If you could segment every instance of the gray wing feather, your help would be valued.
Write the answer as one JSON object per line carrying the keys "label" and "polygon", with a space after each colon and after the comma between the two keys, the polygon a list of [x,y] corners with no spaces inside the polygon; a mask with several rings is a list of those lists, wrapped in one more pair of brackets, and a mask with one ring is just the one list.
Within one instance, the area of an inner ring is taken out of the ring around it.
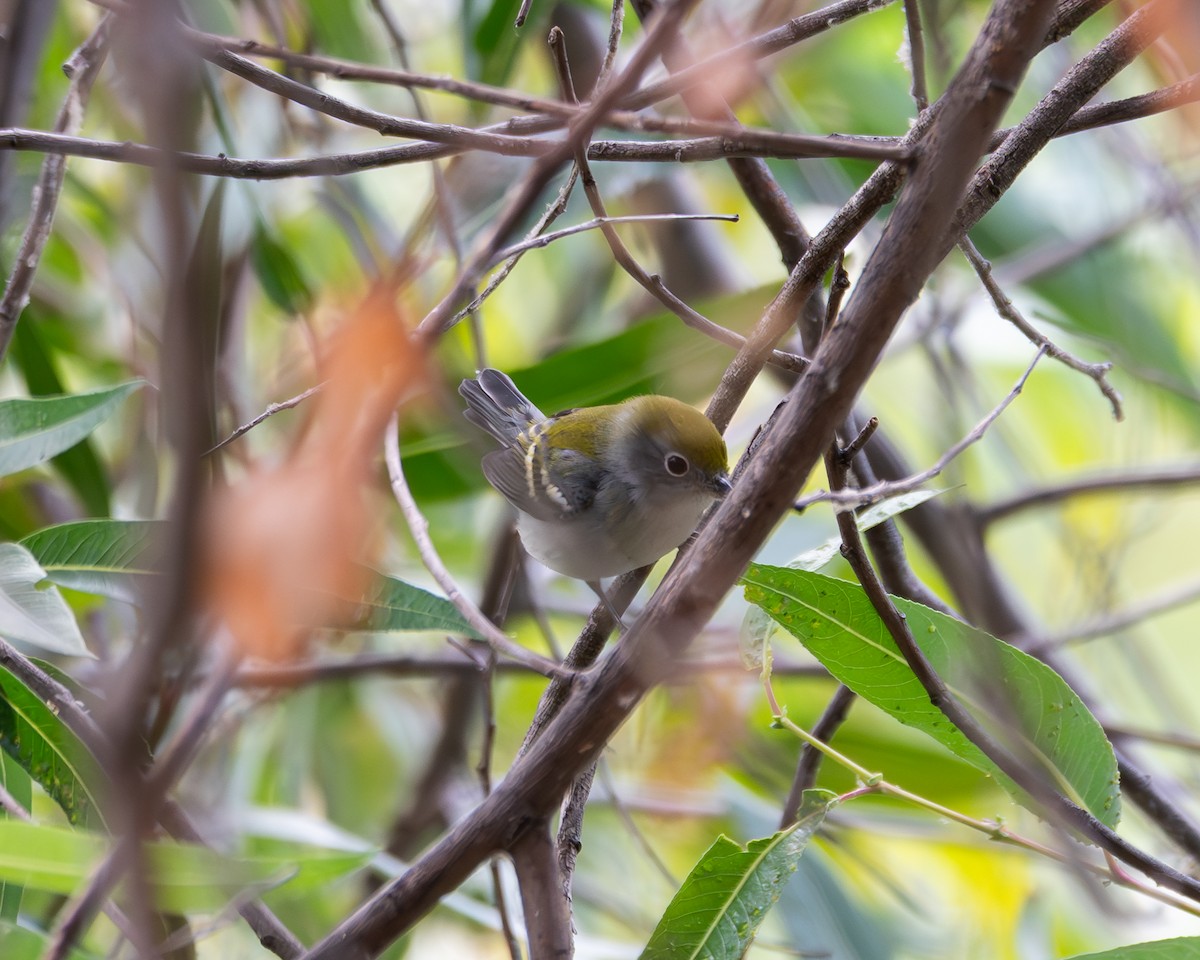
{"label": "gray wing feather", "polygon": [[544,415],[523,395],[508,376],[494,369],[488,368],[479,372],[475,380],[465,380],[460,384],[459,392],[467,402],[468,407],[464,414],[468,420],[488,433],[505,446],[513,444],[519,434],[532,424],[545,419]]}
{"label": "gray wing feather", "polygon": [[482,470],[488,482],[506,498],[515,508],[542,520],[560,519],[567,513],[560,504],[554,502],[539,491],[531,497],[527,481],[525,460],[519,448],[511,447],[486,454],[482,459]]}
{"label": "gray wing feather", "polygon": [[546,478],[553,487],[552,493],[541,488],[541,476],[536,477],[534,494],[530,494],[525,456],[519,447],[511,447],[504,450],[494,451],[483,456],[482,469],[488,481],[518,509],[542,520],[563,519],[576,515],[592,506],[599,482],[594,463],[581,457],[560,456],[556,469]]}

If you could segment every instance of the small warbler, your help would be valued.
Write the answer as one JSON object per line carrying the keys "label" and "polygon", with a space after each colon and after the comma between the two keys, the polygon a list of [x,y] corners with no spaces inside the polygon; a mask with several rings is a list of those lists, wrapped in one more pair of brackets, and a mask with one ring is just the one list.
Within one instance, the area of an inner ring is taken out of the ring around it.
{"label": "small warbler", "polygon": [[657,395],[637,396],[618,404],[571,409],[547,418],[521,393],[507,374],[486,368],[460,385],[459,392],[467,400],[466,418],[496,439],[502,447],[482,457],[484,477],[518,510],[517,528],[526,552],[552,570],[587,582],[607,601],[598,581],[650,564],[686,540],[713,499],[730,490],[726,444],[712,423],[701,413],[677,399]]}

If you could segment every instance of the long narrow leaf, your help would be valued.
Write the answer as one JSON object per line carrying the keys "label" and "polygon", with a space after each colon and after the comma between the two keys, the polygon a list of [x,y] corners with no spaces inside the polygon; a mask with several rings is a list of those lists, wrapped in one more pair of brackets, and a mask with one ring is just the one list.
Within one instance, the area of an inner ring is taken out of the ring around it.
{"label": "long narrow leaf", "polygon": [[1075,956],[1070,960],[1200,960],[1200,937],[1184,937],[1129,945],[1102,952]]}
{"label": "long narrow leaf", "polygon": [[20,541],[39,562],[48,578],[59,585],[82,591],[129,601],[137,599],[139,582],[159,571],[159,542],[166,529],[162,521],[130,521],[99,519],[65,523],[36,531]]}
{"label": "long narrow leaf", "polygon": [[373,632],[440,631],[478,638],[478,633],[470,627],[450,601],[399,579],[379,575],[361,602],[356,620],[349,628]]}
{"label": "long narrow leaf", "polygon": [[[49,935],[19,926],[7,920],[0,920],[0,956],[7,960],[40,960],[45,954],[49,946]],[[76,947],[67,954],[68,960],[101,960],[101,956]]]}
{"label": "long narrow leaf", "polygon": [[766,838],[751,841],[743,847],[722,834],[699,860],[671,901],[639,960],[740,960],[795,869],[808,842],[824,818],[828,803],[819,803],[799,819],[795,825]]}
{"label": "long narrow leaf", "polygon": [[[893,598],[922,650],[959,699],[1019,753],[1054,772],[1061,788],[1108,826],[1115,826],[1121,813],[1115,754],[1099,723],[1060,676],[1041,662],[975,628],[916,603]],[[932,704],[859,585],[809,572],[753,564],[743,579],[746,597],[796,637],[842,683],[905,724],[920,729],[965,760],[996,777],[1019,802],[1027,804],[1029,799]]]}
{"label": "long narrow leaf", "polygon": [[[145,844],[156,905],[162,911],[183,913],[215,910],[226,906],[231,899],[249,889],[260,890],[276,886],[305,875],[308,864],[309,890],[358,868],[370,855],[306,850],[297,847],[275,856],[242,858],[226,856],[205,847],[163,841]],[[13,821],[0,822],[0,878],[18,881],[31,888],[69,895],[87,883],[96,866],[111,847],[110,837],[82,830]]]}
{"label": "long narrow leaf", "polygon": [[91,657],[73,614],[56,587],[48,583],[46,572],[28,550],[19,544],[0,543],[0,635],[53,652],[73,656]]}
{"label": "long narrow leaf", "polygon": [[100,826],[102,822],[96,797],[103,783],[103,776],[97,763],[86,748],[53,711],[6,669],[0,668],[0,747],[24,769],[62,809],[71,823],[84,826]]}
{"label": "long narrow leaf", "polygon": [[[0,780],[9,796],[25,810],[30,810],[32,802],[32,781],[27,772],[9,755],[0,751]],[[0,920],[14,921],[18,919],[23,890],[20,884],[0,881]],[[6,811],[0,811],[0,819],[12,816]],[[8,956],[1,951],[0,956]]]}
{"label": "long narrow leaf", "polygon": [[86,437],[118,407],[123,400],[142,385],[142,381],[132,381],[118,386],[80,394],[51,397],[0,401],[0,477],[34,466],[71,447]]}

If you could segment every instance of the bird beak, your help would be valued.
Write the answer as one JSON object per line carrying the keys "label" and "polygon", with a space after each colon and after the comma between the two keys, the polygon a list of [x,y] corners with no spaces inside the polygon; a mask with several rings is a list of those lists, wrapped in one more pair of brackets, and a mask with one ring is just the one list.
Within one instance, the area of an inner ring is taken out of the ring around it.
{"label": "bird beak", "polygon": [[725,473],[721,473],[712,478],[711,487],[714,494],[720,498],[728,494],[732,488],[732,483],[729,477]]}

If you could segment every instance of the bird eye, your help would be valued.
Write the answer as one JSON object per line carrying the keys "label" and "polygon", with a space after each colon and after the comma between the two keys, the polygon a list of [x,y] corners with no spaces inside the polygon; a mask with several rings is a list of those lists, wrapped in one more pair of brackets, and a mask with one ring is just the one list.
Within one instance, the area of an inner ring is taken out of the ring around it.
{"label": "bird eye", "polygon": [[681,477],[687,474],[690,468],[689,464],[686,458],[676,453],[672,453],[667,455],[664,461],[664,465],[668,473],[676,477]]}

